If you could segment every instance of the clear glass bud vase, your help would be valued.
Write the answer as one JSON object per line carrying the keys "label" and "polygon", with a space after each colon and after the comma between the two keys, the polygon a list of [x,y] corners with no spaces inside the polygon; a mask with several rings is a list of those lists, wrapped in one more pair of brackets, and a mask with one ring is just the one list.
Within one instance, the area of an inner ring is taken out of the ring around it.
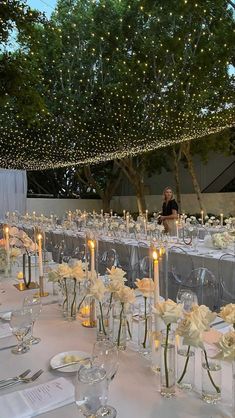
{"label": "clear glass bud vase", "polygon": [[66,320],[71,321],[76,320],[77,314],[77,280],[75,279],[68,278],[64,278],[62,282],[63,296],[63,304],[62,302],[63,313]]}
{"label": "clear glass bud vase", "polygon": [[195,376],[195,351],[193,347],[183,344],[183,339],[177,335],[177,386],[184,390],[192,390],[194,386]]}
{"label": "clear glass bud vase", "polygon": [[209,358],[208,353],[204,349],[201,354],[202,356],[202,398],[206,403],[214,404],[218,402],[221,398],[221,364],[219,360],[211,358]]}
{"label": "clear glass bud vase", "polygon": [[97,315],[97,341],[101,341],[104,340],[109,339],[109,322],[110,306],[108,302],[103,302],[97,301],[96,309]]}
{"label": "clear glass bud vase", "polygon": [[127,325],[126,312],[126,308],[124,303],[117,302],[113,307],[113,321],[112,338],[113,342],[117,345],[118,349],[122,351],[126,349],[127,333]]}
{"label": "clear glass bud vase", "polygon": [[161,380],[161,388],[160,392],[163,397],[170,398],[175,395],[175,336],[174,331],[171,331],[168,324],[167,330],[161,331],[161,364],[160,368]]}
{"label": "clear glass bud vase", "polygon": [[151,306],[149,298],[144,297],[144,305],[140,304],[139,307],[139,311],[138,332],[138,342],[139,352],[145,356],[146,356],[150,355],[151,351],[151,341],[152,325],[152,321]]}

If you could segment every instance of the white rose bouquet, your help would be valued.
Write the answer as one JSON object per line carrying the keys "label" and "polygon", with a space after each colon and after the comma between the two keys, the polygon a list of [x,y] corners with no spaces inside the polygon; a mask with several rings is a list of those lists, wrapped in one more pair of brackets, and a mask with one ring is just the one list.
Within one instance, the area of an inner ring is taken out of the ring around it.
{"label": "white rose bouquet", "polygon": [[208,359],[206,350],[205,349],[203,341],[203,332],[210,330],[210,325],[216,317],[216,313],[211,312],[209,308],[204,305],[193,305],[190,312],[184,312],[184,318],[180,321],[176,330],[176,334],[183,337],[183,344],[188,345],[187,355],[184,368],[178,382],[179,383],[181,382],[186,372],[189,359],[190,351],[190,346],[197,347],[201,347],[204,353],[207,366],[207,371],[209,378],[217,393],[220,393],[220,388],[215,384],[213,380],[210,372]]}
{"label": "white rose bouquet", "polygon": [[164,364],[166,384],[166,388],[169,388],[169,381],[168,360],[168,347],[169,335],[171,328],[171,324],[173,323],[177,323],[179,319],[182,315],[183,310],[183,306],[182,304],[178,304],[173,301],[170,299],[167,300],[162,302],[157,303],[155,308],[153,309],[156,314],[161,318],[166,325],[166,338],[164,344]]}

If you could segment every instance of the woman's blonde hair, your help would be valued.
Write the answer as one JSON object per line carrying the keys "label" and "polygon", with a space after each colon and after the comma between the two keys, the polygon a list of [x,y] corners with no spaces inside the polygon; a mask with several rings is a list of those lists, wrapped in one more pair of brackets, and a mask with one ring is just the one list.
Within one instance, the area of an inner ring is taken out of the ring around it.
{"label": "woman's blonde hair", "polygon": [[164,188],[163,193],[163,201],[165,201],[166,200],[165,195],[165,194],[167,190],[171,190],[172,194],[171,200],[175,199],[174,198],[174,194],[173,189],[169,186],[168,186]]}

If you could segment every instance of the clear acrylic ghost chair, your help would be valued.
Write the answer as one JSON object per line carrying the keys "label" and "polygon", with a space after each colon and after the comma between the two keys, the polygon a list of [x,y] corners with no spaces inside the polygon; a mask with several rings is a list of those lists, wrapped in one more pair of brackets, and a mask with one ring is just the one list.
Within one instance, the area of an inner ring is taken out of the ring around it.
{"label": "clear acrylic ghost chair", "polygon": [[219,278],[221,290],[221,306],[222,306],[229,303],[235,303],[235,255],[226,253],[220,257],[219,262],[218,271],[219,269]]}
{"label": "clear acrylic ghost chair", "polygon": [[99,270],[100,274],[104,274],[107,273],[107,269],[111,269],[113,267],[121,267],[119,262],[119,258],[117,252],[114,248],[111,248],[103,252],[99,260]]}
{"label": "clear acrylic ghost chair", "polygon": [[220,295],[220,285],[219,281],[209,269],[202,267],[193,270],[187,278],[180,284],[179,289],[180,292],[189,290],[193,292],[197,297],[199,305],[205,305],[209,307],[213,311],[218,311],[219,307]]}
{"label": "clear acrylic ghost chair", "polygon": [[189,276],[194,268],[194,264],[191,255],[186,251],[179,247],[174,246],[169,249],[168,258],[168,298],[173,299],[171,300],[176,300],[176,296],[180,285],[185,282],[185,281]]}

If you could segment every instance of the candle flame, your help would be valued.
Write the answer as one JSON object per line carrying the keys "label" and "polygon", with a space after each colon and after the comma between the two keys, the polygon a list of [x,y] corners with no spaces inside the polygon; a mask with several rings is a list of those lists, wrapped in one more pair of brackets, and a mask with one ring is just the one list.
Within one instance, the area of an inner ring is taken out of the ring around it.
{"label": "candle flame", "polygon": [[88,246],[90,246],[90,248],[94,249],[95,248],[95,244],[93,240],[89,240],[88,242]]}
{"label": "candle flame", "polygon": [[153,259],[157,261],[158,259],[158,254],[156,250],[154,250],[152,254],[153,258]]}
{"label": "candle flame", "polygon": [[9,227],[7,225],[5,228],[5,232],[8,233],[9,231]]}
{"label": "candle flame", "polygon": [[40,234],[38,234],[38,238],[37,236],[38,240],[42,240],[42,235]]}

